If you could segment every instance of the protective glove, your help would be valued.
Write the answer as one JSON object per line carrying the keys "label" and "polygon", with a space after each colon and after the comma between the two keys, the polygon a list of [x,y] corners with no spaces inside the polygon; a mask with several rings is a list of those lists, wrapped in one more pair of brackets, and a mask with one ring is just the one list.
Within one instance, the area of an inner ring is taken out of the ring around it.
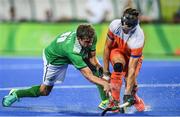
{"label": "protective glove", "polygon": [[96,69],[98,73],[98,76],[102,78],[103,76],[103,68],[101,67],[97,67]]}
{"label": "protective glove", "polygon": [[135,101],[134,97],[131,95],[124,95],[123,99],[124,103],[129,102],[129,105],[126,107],[129,107],[133,105],[134,105]]}

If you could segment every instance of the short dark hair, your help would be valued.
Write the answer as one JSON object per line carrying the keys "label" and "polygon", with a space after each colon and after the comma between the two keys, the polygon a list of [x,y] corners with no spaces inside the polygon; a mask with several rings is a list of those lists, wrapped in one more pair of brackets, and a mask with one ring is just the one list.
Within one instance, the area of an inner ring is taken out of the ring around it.
{"label": "short dark hair", "polygon": [[127,10],[126,8],[123,14],[123,17],[126,13],[127,14],[131,15],[137,18],[139,15],[139,11],[135,9],[131,8],[127,8]]}
{"label": "short dark hair", "polygon": [[95,35],[95,31],[93,27],[89,24],[82,24],[78,26],[76,33],[77,37],[80,37],[81,39],[86,38],[93,38]]}
{"label": "short dark hair", "polygon": [[135,27],[138,23],[138,21],[139,11],[135,9],[131,8],[127,8],[123,13],[123,15],[121,19],[122,24],[126,23],[128,26]]}

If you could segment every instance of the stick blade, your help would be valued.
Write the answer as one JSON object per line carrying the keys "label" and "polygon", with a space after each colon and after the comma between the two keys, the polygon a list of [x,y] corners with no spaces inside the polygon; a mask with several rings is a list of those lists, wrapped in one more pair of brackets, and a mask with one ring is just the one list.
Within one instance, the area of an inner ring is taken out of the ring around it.
{"label": "stick blade", "polygon": [[[125,111],[124,107],[128,106],[129,104],[129,102],[127,102],[123,104],[118,106],[119,107],[106,108],[101,114],[101,116],[103,116],[109,111],[113,111],[114,110],[119,109],[120,113],[125,113]],[[116,109],[115,109],[115,108],[116,108]]]}

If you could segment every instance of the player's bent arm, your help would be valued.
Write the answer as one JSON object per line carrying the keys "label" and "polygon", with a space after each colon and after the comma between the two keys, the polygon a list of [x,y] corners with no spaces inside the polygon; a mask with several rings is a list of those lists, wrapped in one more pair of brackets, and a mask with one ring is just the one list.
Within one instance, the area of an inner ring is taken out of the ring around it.
{"label": "player's bent arm", "polygon": [[110,53],[112,46],[113,41],[109,39],[108,40],[108,36],[105,43],[103,58],[104,66],[103,70],[104,68],[104,72],[109,72],[109,63],[110,57]]}
{"label": "player's bent arm", "polygon": [[108,93],[110,90],[110,86],[108,82],[104,80],[93,75],[92,71],[87,67],[80,69],[80,71],[84,76],[84,77],[90,81],[90,82],[103,86],[105,91]]}
{"label": "player's bent arm", "polygon": [[128,74],[126,80],[127,86],[126,84],[125,94],[127,94],[131,95],[131,92],[133,87],[135,83],[136,78],[135,73],[135,72],[139,58],[136,58],[130,57],[128,68]]}

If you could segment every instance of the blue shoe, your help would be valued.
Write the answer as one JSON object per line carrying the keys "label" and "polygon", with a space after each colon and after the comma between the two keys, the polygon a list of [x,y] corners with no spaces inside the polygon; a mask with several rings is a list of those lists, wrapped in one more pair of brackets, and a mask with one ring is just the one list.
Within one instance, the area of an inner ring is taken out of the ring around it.
{"label": "blue shoe", "polygon": [[98,107],[103,110],[105,110],[108,106],[109,104],[109,100],[107,99],[108,100],[103,100],[99,105]]}
{"label": "blue shoe", "polygon": [[8,95],[4,97],[2,101],[2,105],[5,107],[9,107],[10,106],[15,102],[19,100],[15,92],[18,91],[16,89],[12,89]]}

